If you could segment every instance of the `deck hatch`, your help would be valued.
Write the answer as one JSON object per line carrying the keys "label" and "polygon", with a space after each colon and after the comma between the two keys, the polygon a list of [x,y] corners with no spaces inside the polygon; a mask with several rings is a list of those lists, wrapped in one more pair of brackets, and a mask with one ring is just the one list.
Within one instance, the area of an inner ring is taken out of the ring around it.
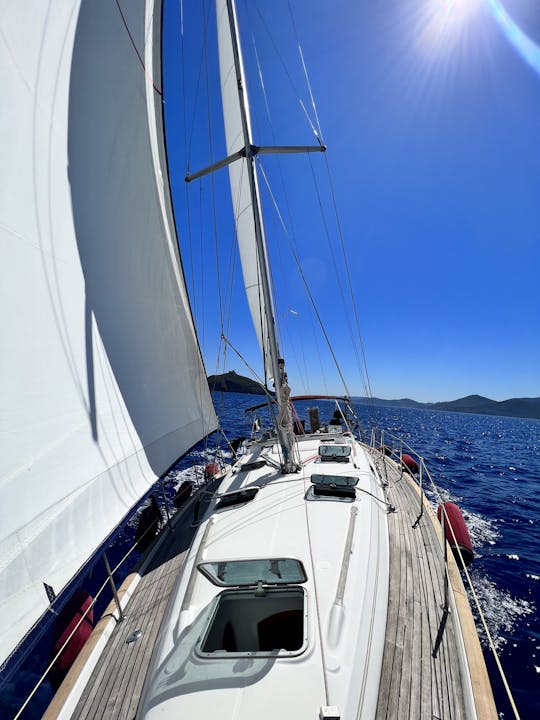
{"label": "deck hatch", "polygon": [[307,577],[302,563],[298,560],[290,558],[274,558],[270,559],[237,560],[217,562],[205,562],[198,565],[199,570],[215,585],[225,587],[253,587],[261,584],[267,586],[286,585],[302,583],[306,581]]}
{"label": "deck hatch", "polygon": [[312,474],[311,477],[312,486],[310,495],[317,497],[321,497],[342,498],[348,500],[354,500],[356,496],[355,487],[358,482],[358,478],[351,476],[316,474]]}
{"label": "deck hatch", "polygon": [[307,627],[305,611],[305,593],[301,587],[270,588],[262,595],[252,589],[232,590],[225,590],[218,597],[207,628],[196,652],[205,658],[272,655],[297,655],[304,651],[307,646]]}
{"label": "deck hatch", "polygon": [[320,445],[318,451],[320,462],[337,462],[348,463],[351,453],[351,446],[342,444],[334,444],[330,445]]}

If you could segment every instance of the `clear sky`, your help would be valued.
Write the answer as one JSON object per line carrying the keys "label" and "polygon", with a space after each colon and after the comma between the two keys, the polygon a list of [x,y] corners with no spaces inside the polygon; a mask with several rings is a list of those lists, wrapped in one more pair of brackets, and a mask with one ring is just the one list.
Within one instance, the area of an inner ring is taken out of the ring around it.
{"label": "clear sky", "polygon": [[[330,187],[323,156],[265,156],[262,163],[288,232],[287,240],[263,179],[261,183],[269,248],[275,281],[280,335],[293,392],[344,392],[314,317],[288,244],[292,241],[353,396],[364,394],[355,348],[355,318],[342,304],[348,292],[347,274],[340,257],[341,241],[331,199],[334,190],[373,394],[385,398],[410,397],[420,401],[451,400],[474,392],[496,399],[540,395],[540,3],[528,0],[290,0],[312,87],[333,183]],[[262,368],[240,287],[240,269],[232,251],[233,227],[227,170],[190,187],[187,201],[183,180],[188,160],[192,172],[225,155],[219,98],[212,2],[206,37],[208,63],[201,62],[204,19],[188,17],[193,3],[185,3],[183,60],[179,38],[178,3],[169,1],[165,75],[167,119],[175,203],[186,274],[208,372],[230,368],[249,376],[246,365],[229,350],[227,359],[216,360],[220,332],[219,287],[226,335],[259,374]],[[256,144],[312,144],[316,141],[299,99],[316,125],[287,0],[238,0]],[[234,313],[225,312],[232,296]],[[214,255],[218,243],[219,275]]]}

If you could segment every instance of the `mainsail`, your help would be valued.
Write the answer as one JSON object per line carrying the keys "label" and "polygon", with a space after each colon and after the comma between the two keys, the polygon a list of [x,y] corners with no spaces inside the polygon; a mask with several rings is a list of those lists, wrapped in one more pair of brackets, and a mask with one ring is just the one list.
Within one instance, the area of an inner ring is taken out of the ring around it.
{"label": "mainsail", "polygon": [[[266,372],[270,377],[273,373],[270,352],[265,306],[261,285],[260,266],[257,255],[255,224],[253,208],[246,165],[248,161],[245,156],[228,165],[237,237],[246,293],[253,322],[264,359]],[[245,140],[237,77],[235,69],[234,55],[227,0],[216,0],[220,79],[227,152],[229,156],[245,148]],[[245,88],[241,88],[245,113],[245,121],[249,137],[251,138],[251,125],[248,100]],[[255,193],[259,195],[256,172],[254,173]],[[239,63],[243,67],[240,47],[238,45]],[[271,315],[275,314],[273,308],[269,308]],[[264,249],[267,244],[263,241]]]}
{"label": "mainsail", "polygon": [[49,605],[44,582],[59,593],[156,479],[180,456],[217,425],[189,307],[178,250],[165,157],[161,89],[161,3],[150,0],[52,0],[46,3],[11,3],[3,10],[0,74],[3,91],[1,138],[3,178],[0,190],[0,239],[3,268],[1,307],[2,323],[1,419],[3,441],[0,462],[0,661],[6,658]]}

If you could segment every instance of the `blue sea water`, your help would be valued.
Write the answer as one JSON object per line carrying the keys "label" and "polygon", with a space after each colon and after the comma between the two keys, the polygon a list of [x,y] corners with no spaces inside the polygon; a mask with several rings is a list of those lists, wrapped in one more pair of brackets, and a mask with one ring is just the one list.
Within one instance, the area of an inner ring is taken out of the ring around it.
{"label": "blue sea water", "polygon": [[[372,408],[358,405],[358,413],[367,434],[375,423],[389,433],[399,435],[424,457],[435,481],[449,499],[459,504],[468,524],[476,554],[471,576],[522,719],[540,717],[540,628],[538,618],[540,603],[540,421],[514,418],[383,407]],[[0,676],[0,718],[12,718],[46,664],[52,642],[52,628],[48,628],[35,647],[18,666],[14,662]],[[249,434],[252,417],[244,411],[259,401],[258,396],[237,394],[215,394],[215,402],[223,429],[229,439]],[[182,479],[200,477],[202,468],[209,459],[212,445],[199,445],[171,471],[164,482],[165,494],[171,499],[176,484]],[[507,719],[513,715],[485,637],[481,631],[481,638],[500,717]],[[117,536],[108,554],[112,565],[132,543],[138,513],[134,514]],[[52,690],[46,681],[22,717],[27,719],[40,718],[52,695]],[[83,584],[90,592],[103,581],[103,567],[97,564]],[[318,401],[322,421],[330,419],[335,405]],[[309,402],[297,404],[299,417],[306,418]],[[130,569],[126,566],[116,579],[119,584]],[[107,598],[96,609],[97,616],[103,611]],[[264,418],[265,410],[255,412]]]}

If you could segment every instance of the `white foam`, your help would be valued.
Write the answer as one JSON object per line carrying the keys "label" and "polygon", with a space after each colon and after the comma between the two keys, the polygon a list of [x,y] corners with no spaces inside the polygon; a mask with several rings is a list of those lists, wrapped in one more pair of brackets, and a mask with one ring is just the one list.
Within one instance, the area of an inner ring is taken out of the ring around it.
{"label": "white foam", "polygon": [[487,544],[494,545],[500,537],[500,532],[494,520],[486,518],[479,514],[469,512],[463,508],[462,512],[474,547],[480,547]]}
{"label": "white foam", "polygon": [[[510,593],[499,588],[476,568],[472,568],[471,577],[490,632],[493,638],[494,644],[497,649],[501,648],[507,641],[506,635],[511,635],[516,624],[523,618],[535,612],[535,604],[527,600],[513,597]],[[488,644],[484,629],[479,623],[473,599],[469,593],[469,598],[479,632],[480,640],[487,648]]]}

